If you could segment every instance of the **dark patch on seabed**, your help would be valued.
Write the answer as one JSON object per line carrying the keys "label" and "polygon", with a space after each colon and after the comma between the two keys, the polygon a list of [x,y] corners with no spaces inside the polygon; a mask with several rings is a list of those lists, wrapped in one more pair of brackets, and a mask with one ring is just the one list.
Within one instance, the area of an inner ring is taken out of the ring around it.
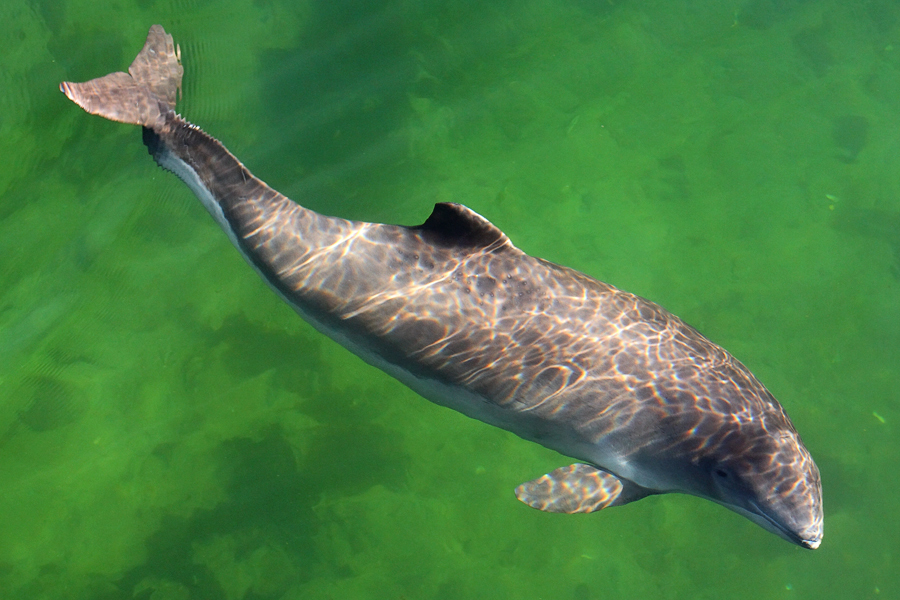
{"label": "dark patch on seabed", "polygon": [[891,269],[892,276],[900,281],[900,213],[876,209],[866,209],[851,207],[843,207],[838,211],[836,211],[833,223],[836,229],[876,239],[886,243],[890,247],[894,259]]}
{"label": "dark patch on seabed", "polygon": [[198,563],[195,557],[195,548],[220,536],[230,536],[234,543],[235,561],[264,546],[289,547],[296,558],[291,565],[297,579],[308,577],[308,554],[313,546],[310,539],[315,530],[311,498],[314,491],[298,470],[293,448],[277,429],[272,429],[259,441],[242,438],[225,441],[220,448],[220,463],[228,499],[212,509],[195,511],[189,518],[170,516],[164,518],[159,528],[146,542],[147,560],[124,575],[116,584],[125,597],[150,600],[158,589],[176,584],[184,588],[191,598],[226,598],[225,593],[208,567]]}
{"label": "dark patch on seabed", "polygon": [[[331,370],[324,365],[320,355],[321,340],[302,339],[278,329],[269,329],[256,322],[252,322],[241,314],[228,316],[218,329],[206,331],[204,345],[220,360],[227,371],[236,375],[241,379],[250,379],[268,371],[273,371],[273,385],[305,398],[315,397],[321,390],[330,388]],[[185,382],[189,390],[195,388],[193,380],[198,370],[206,368],[203,359],[188,364],[185,371]]]}
{"label": "dark patch on seabed", "polygon": [[847,164],[855,162],[860,152],[864,149],[868,142],[869,130],[869,122],[865,117],[858,115],[844,115],[834,119],[832,127],[832,138],[839,152],[836,158]]}
{"label": "dark patch on seabed", "polygon": [[[403,484],[403,451],[390,432],[371,424],[342,423],[334,426],[322,425],[302,458],[280,428],[274,425],[258,440],[242,437],[224,441],[219,448],[219,466],[227,499],[214,508],[195,511],[190,517],[166,516],[158,529],[146,542],[147,560],[127,573],[115,584],[123,598],[150,600],[158,590],[178,588],[184,598],[218,599],[227,597],[211,568],[199,562],[196,555],[197,549],[227,537],[232,555],[223,559],[231,562],[260,561],[278,574],[255,581],[245,598],[279,598],[291,588],[311,579],[316,562],[314,538],[319,526],[313,508],[325,494],[336,496],[357,494],[378,483],[396,487]],[[172,451],[171,444],[159,447],[156,453],[163,461]]]}
{"label": "dark patch on seabed", "polygon": [[818,77],[824,77],[835,64],[835,58],[829,44],[831,35],[827,27],[819,26],[799,30],[792,39],[795,50],[806,66]]}
{"label": "dark patch on seabed", "polygon": [[34,375],[27,378],[22,388],[24,392],[23,397],[28,398],[26,406],[18,412],[18,419],[33,432],[43,432],[52,430],[79,420],[85,409],[85,401],[81,392],[78,388],[54,377],[41,375]]}
{"label": "dark patch on seabed", "polygon": [[685,162],[681,155],[670,155],[657,160],[658,167],[654,172],[653,178],[647,177],[648,192],[663,202],[688,202],[692,197],[691,186]]}

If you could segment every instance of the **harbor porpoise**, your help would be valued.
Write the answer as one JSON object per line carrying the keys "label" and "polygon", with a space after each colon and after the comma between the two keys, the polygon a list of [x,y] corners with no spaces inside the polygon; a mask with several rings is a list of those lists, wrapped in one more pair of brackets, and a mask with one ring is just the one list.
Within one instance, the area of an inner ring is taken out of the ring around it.
{"label": "harbor porpoise", "polygon": [[351,221],[319,214],[295,203],[252,175],[221,143],[174,112],[183,74],[179,49],[161,26],[155,24],[128,73],[117,72],[83,83],[62,82],[60,90],[89,113],[143,127],[143,140],[156,162],[182,179],[200,200],[247,261],[284,301],[318,330],[430,400],[582,461],[559,469],[516,487],[516,497],[529,506],[548,512],[591,512],[667,492],[689,493],[722,504],[793,543],[812,550],[820,545],[824,529],[820,473],[780,403],[738,360],[662,307],[571,269],[523,253],[491,222],[460,204],[438,203],[422,226],[401,226]]}

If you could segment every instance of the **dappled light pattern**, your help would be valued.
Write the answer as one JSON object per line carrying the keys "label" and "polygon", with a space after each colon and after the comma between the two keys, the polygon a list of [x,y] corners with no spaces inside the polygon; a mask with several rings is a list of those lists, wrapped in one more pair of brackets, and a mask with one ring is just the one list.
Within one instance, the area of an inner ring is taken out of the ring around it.
{"label": "dappled light pattern", "polygon": [[623,489],[621,482],[615,477],[584,464],[575,464],[565,467],[561,467],[546,475],[516,487],[516,495],[519,500],[532,507],[545,512],[576,513],[587,513],[597,511],[614,503]]}

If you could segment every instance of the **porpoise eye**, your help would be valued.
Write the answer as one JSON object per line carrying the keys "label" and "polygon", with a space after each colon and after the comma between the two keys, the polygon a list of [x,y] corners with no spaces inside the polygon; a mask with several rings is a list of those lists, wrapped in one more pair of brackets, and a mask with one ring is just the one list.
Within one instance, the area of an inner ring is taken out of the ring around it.
{"label": "porpoise eye", "polygon": [[716,476],[722,479],[726,479],[726,480],[730,478],[729,472],[723,469],[719,468],[714,470],[714,472]]}

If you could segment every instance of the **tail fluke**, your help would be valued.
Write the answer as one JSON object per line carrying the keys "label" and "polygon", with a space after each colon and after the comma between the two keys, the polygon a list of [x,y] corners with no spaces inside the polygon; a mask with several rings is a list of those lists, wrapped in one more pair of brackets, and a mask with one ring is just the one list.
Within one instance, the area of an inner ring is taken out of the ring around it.
{"label": "tail fluke", "polygon": [[172,36],[167,34],[160,25],[153,25],[149,31],[146,43],[129,68],[128,73],[117,72],[83,83],[62,82],[59,89],[70,99],[89,113],[98,115],[114,121],[140,125],[153,129],[164,120],[165,115],[174,109],[181,86],[183,68],[180,63],[180,48],[174,44]]}

